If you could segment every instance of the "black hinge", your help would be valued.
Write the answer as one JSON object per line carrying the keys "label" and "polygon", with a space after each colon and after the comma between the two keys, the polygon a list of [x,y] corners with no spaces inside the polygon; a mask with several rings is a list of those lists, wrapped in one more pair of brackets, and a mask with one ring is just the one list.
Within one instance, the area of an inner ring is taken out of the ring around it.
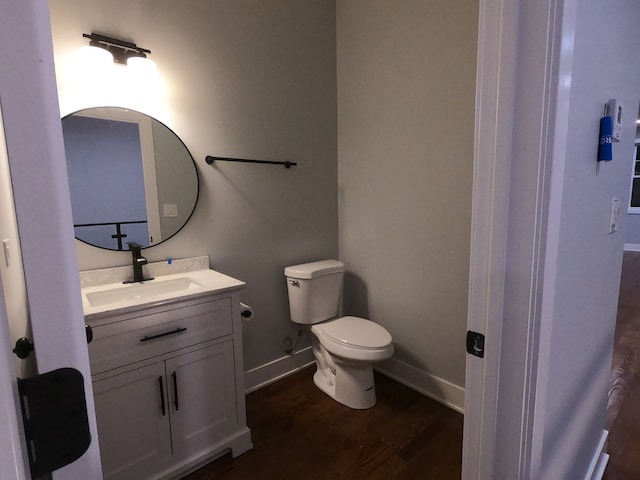
{"label": "black hinge", "polygon": [[484,353],[485,339],[484,335],[477,332],[472,331],[468,331],[466,340],[467,352],[472,355],[482,358],[484,357]]}
{"label": "black hinge", "polygon": [[29,460],[32,478],[37,478],[71,463],[84,454],[91,442],[86,404],[83,375],[73,368],[63,368],[26,379],[18,379],[18,384]]}

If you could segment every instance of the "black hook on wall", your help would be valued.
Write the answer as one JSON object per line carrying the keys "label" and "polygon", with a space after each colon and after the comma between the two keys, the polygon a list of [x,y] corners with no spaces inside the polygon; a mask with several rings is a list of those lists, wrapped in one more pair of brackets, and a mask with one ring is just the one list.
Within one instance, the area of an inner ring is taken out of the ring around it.
{"label": "black hook on wall", "polygon": [[293,166],[297,166],[297,163],[293,162],[285,161],[272,161],[260,160],[242,159],[225,157],[207,156],[206,155],[205,160],[207,164],[212,165],[216,161],[228,161],[233,162],[252,163],[267,164],[278,165],[282,165],[287,169]]}

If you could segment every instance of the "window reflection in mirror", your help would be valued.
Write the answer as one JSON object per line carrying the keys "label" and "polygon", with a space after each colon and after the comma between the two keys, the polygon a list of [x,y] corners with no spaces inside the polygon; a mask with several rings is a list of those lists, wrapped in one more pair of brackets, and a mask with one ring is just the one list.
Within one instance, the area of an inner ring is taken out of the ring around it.
{"label": "window reflection in mirror", "polygon": [[198,177],[194,161],[182,141],[167,127],[153,118],[131,110],[112,107],[103,107],[79,111],[63,118],[62,122],[68,171],[75,235],[79,240],[98,247],[116,250],[128,250],[127,242],[135,242],[147,247],[158,244],[176,234],[187,222],[194,210],[198,194]]}
{"label": "window reflection in mirror", "polygon": [[632,170],[631,191],[628,213],[636,214],[640,214],[640,122],[640,111],[637,117],[634,154],[633,166]]}

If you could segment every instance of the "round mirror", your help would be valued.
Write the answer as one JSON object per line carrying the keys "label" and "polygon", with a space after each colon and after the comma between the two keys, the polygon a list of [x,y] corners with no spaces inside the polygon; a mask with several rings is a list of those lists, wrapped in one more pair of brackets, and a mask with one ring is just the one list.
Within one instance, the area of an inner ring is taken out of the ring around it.
{"label": "round mirror", "polygon": [[199,188],[197,171],[194,160],[184,144],[175,133],[162,123],[140,112],[117,107],[101,107],[82,110],[64,117],[62,121],[75,233],[77,239],[94,246],[114,250],[129,250],[128,243],[135,242],[145,247],[156,245],[176,234],[188,221],[195,208]]}

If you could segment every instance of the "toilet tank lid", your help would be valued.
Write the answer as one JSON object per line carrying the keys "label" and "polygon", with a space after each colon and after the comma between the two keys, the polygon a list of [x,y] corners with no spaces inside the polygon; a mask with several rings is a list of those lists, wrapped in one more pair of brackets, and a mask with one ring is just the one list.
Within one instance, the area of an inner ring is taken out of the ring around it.
{"label": "toilet tank lid", "polygon": [[284,268],[284,274],[286,277],[300,279],[309,279],[335,273],[344,272],[344,264],[337,260],[324,260],[315,262],[291,266]]}

